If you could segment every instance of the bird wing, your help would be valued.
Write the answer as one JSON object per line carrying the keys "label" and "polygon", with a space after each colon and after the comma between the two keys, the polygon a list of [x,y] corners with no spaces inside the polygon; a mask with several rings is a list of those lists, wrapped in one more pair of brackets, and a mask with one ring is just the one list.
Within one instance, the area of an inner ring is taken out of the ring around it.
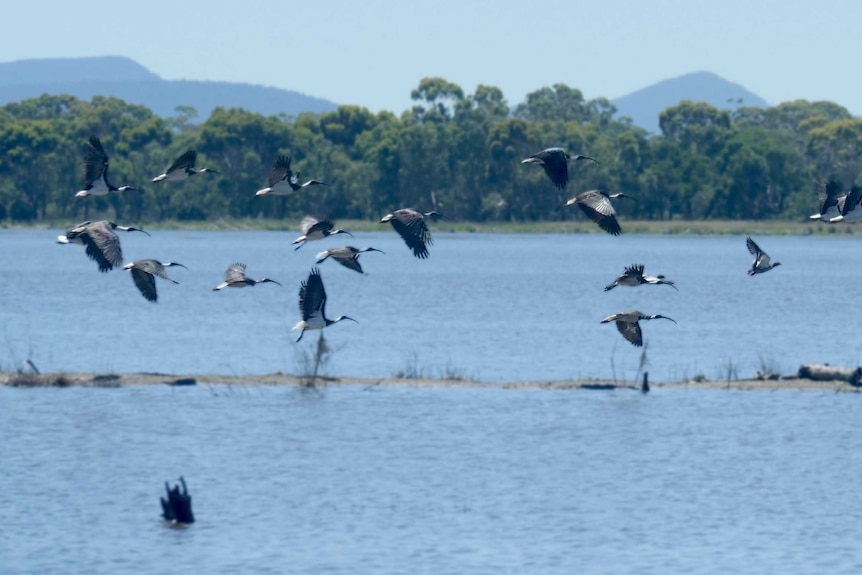
{"label": "bird wing", "polygon": [[157,295],[156,284],[154,276],[146,271],[135,267],[131,269],[132,278],[142,295],[148,300],[152,302],[157,302]]}
{"label": "bird wing", "polygon": [[123,260],[120,242],[119,238],[113,230],[104,222],[89,225],[86,232],[81,237],[86,247],[86,252],[89,257],[98,263],[100,271],[104,272],[108,271],[114,267],[118,267],[122,265]]}
{"label": "bird wing", "polygon": [[597,191],[588,191],[577,196],[577,204],[585,214],[605,231],[613,235],[619,235],[622,231],[615,217],[615,211],[608,197]]}
{"label": "bird wing", "polygon": [[748,236],[746,240],[746,245],[748,249],[751,254],[757,257],[763,252],[755,242]]}
{"label": "bird wing", "polygon": [[347,253],[342,253],[338,254],[332,254],[337,262],[350,269],[356,271],[360,273],[364,273],[360,264],[358,260],[358,254],[351,255]]}
{"label": "bird wing", "polygon": [[643,280],[644,266],[643,264],[634,264],[636,265],[627,266],[621,276],[621,279],[628,277],[638,278],[642,281]]}
{"label": "bird wing", "polygon": [[136,269],[140,269],[147,273],[175,283],[169,276],[165,267],[160,262],[151,259],[147,260],[139,260],[135,262]]}
{"label": "bird wing", "polygon": [[627,340],[635,346],[642,347],[642,332],[638,322],[630,322],[617,319],[616,324],[618,330],[623,336]]}
{"label": "bird wing", "polygon": [[191,149],[184,153],[171,164],[165,171],[166,174],[174,171],[190,169],[194,168],[196,162],[197,152]]}
{"label": "bird wing", "polygon": [[542,151],[534,156],[543,161],[542,167],[547,175],[558,189],[564,189],[568,181],[568,162],[564,151],[559,148],[551,148]]}
{"label": "bird wing", "polygon": [[330,232],[334,227],[333,221],[325,220],[320,221],[316,221],[306,230],[303,232],[307,235],[311,233],[318,232]]}
{"label": "bird wing", "polygon": [[279,156],[273,164],[268,177],[268,185],[271,186],[284,179],[290,177],[291,173],[290,166],[291,158],[287,156]]}
{"label": "bird wing", "polygon": [[231,264],[227,269],[225,273],[225,281],[229,283],[238,282],[243,282],[246,278],[246,264],[236,262]]}
{"label": "bird wing", "polygon": [[394,217],[390,220],[393,227],[413,252],[416,257],[423,259],[428,257],[428,252],[426,244],[431,244],[432,242],[430,233],[422,215],[417,211],[409,209],[402,209],[393,213]]}
{"label": "bird wing", "polygon": [[303,234],[303,235],[307,235],[316,224],[318,224],[318,220],[311,216],[305,216],[300,223],[300,228]]}
{"label": "bird wing", "polygon": [[307,321],[316,314],[319,313],[325,316],[325,311],[326,295],[321,277],[317,268],[313,268],[307,280],[302,282],[299,294],[299,305],[303,320]]}
{"label": "bird wing", "polygon": [[84,163],[84,185],[87,189],[106,172],[108,167],[108,158],[97,136],[90,137]]}
{"label": "bird wing", "polygon": [[841,183],[835,180],[830,180],[827,182],[815,182],[815,185],[818,196],[818,200],[820,204],[820,214],[823,215],[827,212],[830,207],[838,205],[838,197],[842,191],[842,187]]}
{"label": "bird wing", "polygon": [[862,187],[856,186],[852,186],[850,191],[844,196],[842,204],[840,207],[841,214],[844,215],[854,210],[857,206],[862,198]]}

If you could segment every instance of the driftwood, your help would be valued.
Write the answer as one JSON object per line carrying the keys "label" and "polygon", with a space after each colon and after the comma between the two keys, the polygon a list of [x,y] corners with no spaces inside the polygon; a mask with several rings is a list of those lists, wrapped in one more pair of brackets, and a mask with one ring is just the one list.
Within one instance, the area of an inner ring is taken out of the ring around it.
{"label": "driftwood", "polygon": [[804,364],[799,368],[798,375],[799,379],[809,379],[817,381],[844,381],[854,386],[861,386],[860,381],[862,381],[862,368],[858,367],[854,369],[834,367],[829,365],[809,364]]}

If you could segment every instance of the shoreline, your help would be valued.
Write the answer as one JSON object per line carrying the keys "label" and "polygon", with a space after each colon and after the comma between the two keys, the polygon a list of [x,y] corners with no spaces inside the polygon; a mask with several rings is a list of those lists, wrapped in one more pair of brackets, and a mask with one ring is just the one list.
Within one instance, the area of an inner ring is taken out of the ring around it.
{"label": "shoreline", "polygon": [[[624,234],[693,235],[854,235],[858,233],[855,226],[848,224],[826,224],[822,222],[787,220],[623,220]],[[605,232],[589,221],[581,219],[551,222],[436,222],[432,228],[435,233],[493,233],[530,234],[604,234]],[[159,222],[142,221],[135,224],[149,230],[194,231],[294,231],[298,229],[298,220],[248,219],[220,220],[193,222],[172,220]],[[6,230],[29,229],[63,230],[72,222],[52,219],[29,224],[21,222],[0,222],[0,229]],[[339,220],[339,225],[344,228],[359,232],[386,230],[378,222],[366,220]],[[92,215],[93,221],[107,216],[107,214]]]}
{"label": "shoreline", "polygon": [[[626,389],[640,392],[640,385],[631,382],[597,379],[560,380],[552,381],[486,382],[461,379],[422,378],[366,378],[347,376],[319,376],[315,379],[290,374],[276,373],[238,376],[210,374],[116,373],[76,372],[43,374],[0,371],[0,386],[13,387],[89,387],[114,388],[137,385],[192,386],[252,386],[259,385],[321,388],[335,386],[452,388],[579,390],[603,390]],[[793,377],[768,380],[745,379],[718,381],[650,382],[651,389],[776,390],[780,389],[861,393],[862,389],[843,381],[818,381]]]}

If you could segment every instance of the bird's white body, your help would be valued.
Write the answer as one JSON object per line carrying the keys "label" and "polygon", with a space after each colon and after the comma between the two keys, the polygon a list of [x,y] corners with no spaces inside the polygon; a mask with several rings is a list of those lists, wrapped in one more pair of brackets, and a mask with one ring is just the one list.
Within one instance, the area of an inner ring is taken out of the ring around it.
{"label": "bird's white body", "polygon": [[287,196],[292,194],[294,190],[287,181],[281,180],[270,186],[259,190],[254,195],[259,196],[267,195],[282,196]]}
{"label": "bird's white body", "polygon": [[184,170],[178,170],[168,173],[164,173],[152,179],[153,182],[166,181],[179,181],[187,179],[190,175]]}
{"label": "bird's white body", "polygon": [[88,189],[82,190],[76,193],[76,197],[99,196],[104,196],[108,194],[110,190],[102,178],[100,178],[94,181],[92,186]]}

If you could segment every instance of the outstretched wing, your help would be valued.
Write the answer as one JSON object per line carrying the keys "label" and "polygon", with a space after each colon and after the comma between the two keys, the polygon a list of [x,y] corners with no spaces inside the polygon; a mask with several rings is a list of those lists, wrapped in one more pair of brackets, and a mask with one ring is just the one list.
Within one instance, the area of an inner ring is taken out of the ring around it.
{"label": "outstretched wing", "polygon": [[643,345],[642,338],[642,334],[639,322],[630,322],[617,320],[616,324],[618,331],[622,334],[624,338],[635,346],[639,347]]}
{"label": "outstretched wing", "polygon": [[156,281],[153,275],[141,269],[133,268],[131,270],[132,277],[135,284],[141,293],[148,301],[155,302],[157,301]]}
{"label": "outstretched wing", "polygon": [[246,264],[236,262],[230,265],[225,272],[225,281],[229,283],[242,282],[246,279]]}
{"label": "outstretched wing", "polygon": [[621,279],[629,277],[636,278],[642,283],[643,282],[644,264],[634,264],[636,265],[627,266],[621,276]]}
{"label": "outstretched wing", "polygon": [[303,230],[306,235],[317,232],[330,232],[334,227],[334,223],[328,220],[324,220],[322,221],[316,221],[309,227],[307,231]]}
{"label": "outstretched wing", "polygon": [[318,268],[313,268],[310,273],[307,280],[302,282],[299,294],[299,305],[303,320],[307,321],[318,313],[325,316],[325,311],[326,295],[321,277]]}
{"label": "outstretched wing", "polygon": [[749,237],[746,238],[746,244],[747,248],[752,255],[759,257],[760,254],[763,253],[757,244]]}
{"label": "outstretched wing", "polygon": [[302,231],[303,235],[307,235],[316,224],[318,224],[318,220],[311,216],[305,216],[300,223],[300,230]]}
{"label": "outstretched wing", "polygon": [[185,152],[170,165],[165,171],[165,173],[182,170],[183,171],[194,168],[196,162],[197,152],[191,148]]}
{"label": "outstretched wing", "polygon": [[608,197],[598,191],[594,190],[577,195],[577,204],[580,208],[589,218],[600,226],[605,231],[613,235],[617,235],[621,234],[622,230],[615,217],[615,211]]}
{"label": "outstretched wing", "polygon": [[116,234],[108,225],[102,223],[98,223],[89,226],[86,233],[82,234],[81,238],[85,245],[87,255],[92,259],[98,263],[100,271],[105,272],[122,265],[123,260],[119,237]]}
{"label": "outstretched wing", "polygon": [[107,171],[108,165],[108,158],[104,151],[99,138],[95,136],[91,136],[89,140],[84,163],[84,185],[85,189],[91,187],[95,181],[99,179]]}
{"label": "outstretched wing", "polygon": [[431,234],[427,226],[421,213],[411,209],[402,209],[393,213],[394,217],[390,220],[393,227],[413,252],[415,257],[423,259],[428,257],[427,244],[432,244]]}
{"label": "outstretched wing", "polygon": [[557,188],[564,189],[568,182],[568,162],[565,152],[560,148],[549,148],[532,156],[542,160],[542,166],[545,172]]}
{"label": "outstretched wing", "polygon": [[267,180],[270,187],[282,180],[291,176],[291,172],[290,168],[291,158],[287,156],[279,156],[274,163],[271,169]]}

